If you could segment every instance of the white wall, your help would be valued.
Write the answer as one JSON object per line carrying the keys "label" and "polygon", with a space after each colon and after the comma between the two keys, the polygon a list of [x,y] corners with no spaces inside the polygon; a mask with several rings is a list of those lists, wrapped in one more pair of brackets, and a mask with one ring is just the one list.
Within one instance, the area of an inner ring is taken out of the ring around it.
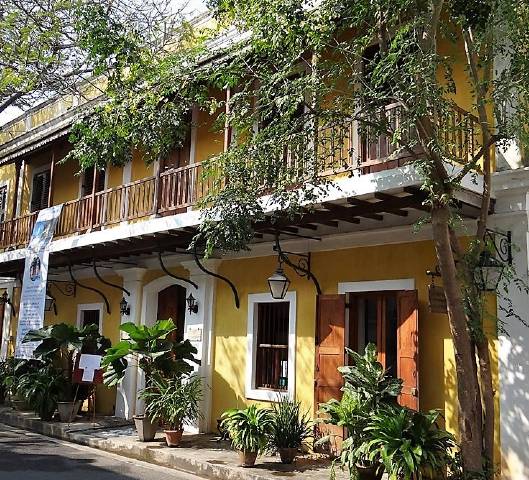
{"label": "white wall", "polygon": [[[502,477],[517,480],[529,480],[529,328],[512,316],[508,317],[505,312],[501,310],[500,305],[507,307],[509,302],[499,299],[498,317],[504,321],[507,333],[499,336],[500,415],[500,427],[502,458]],[[496,174],[494,178],[495,195],[497,199],[495,213],[491,218],[491,228],[512,232],[513,244],[513,262],[518,277],[528,284],[529,231],[528,226],[529,198],[529,170],[524,169]],[[529,295],[511,283],[507,296],[511,301],[514,311],[526,321],[529,321]]]}

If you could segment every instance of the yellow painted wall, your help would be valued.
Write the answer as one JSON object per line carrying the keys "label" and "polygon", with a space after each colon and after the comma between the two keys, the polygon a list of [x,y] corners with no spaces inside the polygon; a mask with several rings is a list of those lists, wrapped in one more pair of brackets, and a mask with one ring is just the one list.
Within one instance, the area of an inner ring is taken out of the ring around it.
{"label": "yellow painted wall", "polygon": [[[316,253],[312,254],[312,270],[319,280],[324,294],[337,294],[338,282],[347,282],[414,278],[419,297],[419,378],[420,406],[422,410],[440,409],[445,411],[448,429],[456,431],[455,375],[452,344],[446,315],[429,313],[427,287],[430,280],[425,272],[437,264],[432,242],[425,241],[405,244],[378,246]],[[225,409],[245,405],[249,403],[245,398],[245,373],[247,358],[247,345],[246,341],[248,306],[248,294],[269,292],[266,280],[276,267],[276,256],[251,259],[227,260],[222,262],[220,272],[234,282],[238,289],[241,299],[240,310],[235,309],[231,291],[224,282],[217,282],[217,299],[215,311],[215,330],[213,387],[212,429],[216,428],[216,421]],[[304,409],[314,411],[314,385],[316,293],[312,283],[298,276],[287,267],[286,272],[291,281],[290,291],[296,291],[297,297],[296,396],[303,404]],[[497,350],[493,348],[493,360],[495,367],[495,382],[497,386]]]}
{"label": "yellow painted wall", "polygon": [[[214,124],[214,117],[211,117],[207,112],[199,111],[196,123],[196,138],[195,163],[201,162],[207,159],[211,156],[222,152],[224,147],[224,130],[218,131],[218,126]],[[214,96],[220,101],[224,100],[223,92],[215,92]],[[216,115],[220,114],[219,110]]]}
{"label": "yellow painted wall", "polygon": [[15,180],[16,171],[15,164],[9,164],[0,167],[0,183],[2,184],[7,183],[7,195],[6,214],[5,218],[11,218],[11,214],[13,207]]}
{"label": "yellow painted wall", "polygon": [[133,153],[133,156],[131,170],[131,181],[139,180],[154,175],[154,169],[152,164],[148,165],[146,164],[140,151],[136,149]]}

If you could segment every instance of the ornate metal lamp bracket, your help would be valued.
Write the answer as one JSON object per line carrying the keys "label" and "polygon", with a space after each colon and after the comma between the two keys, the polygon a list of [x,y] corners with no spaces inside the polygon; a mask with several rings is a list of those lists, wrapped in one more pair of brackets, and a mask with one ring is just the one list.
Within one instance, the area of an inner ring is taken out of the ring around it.
{"label": "ornate metal lamp bracket", "polygon": [[110,314],[110,305],[108,300],[104,294],[104,293],[97,289],[92,287],[87,286],[82,284],[74,277],[71,264],[68,264],[69,273],[72,281],[73,283],[81,288],[96,292],[98,294],[102,297],[105,303],[107,313]]}
{"label": "ornate metal lamp bracket", "polygon": [[485,235],[485,239],[491,243],[498,258],[502,261],[512,265],[513,260],[512,253],[512,232],[510,231],[504,232],[496,230],[490,229],[486,229]]}
{"label": "ornate metal lamp bracket", "polygon": [[227,278],[223,276],[209,270],[200,262],[198,255],[196,242],[193,247],[194,258],[195,262],[199,268],[201,270],[205,273],[221,280],[227,283],[230,287],[234,296],[234,299],[237,310],[240,308],[240,301],[238,292],[234,284]]}
{"label": "ornate metal lamp bracket", "polygon": [[125,293],[130,297],[130,293],[128,290],[121,286],[107,281],[102,278],[97,270],[96,260],[94,257],[93,262],[93,270],[95,275],[100,282],[109,286],[117,289]]}
{"label": "ornate metal lamp bracket", "polygon": [[[317,279],[311,270],[311,253],[298,253],[286,251],[281,248],[279,238],[279,234],[276,234],[273,250],[277,252],[279,261],[288,265],[301,277],[305,277],[313,282],[319,296],[322,292],[320,285]],[[292,261],[289,257],[293,257],[291,256],[297,257],[297,262]]]}
{"label": "ornate metal lamp bracket", "polygon": [[[55,280],[48,280],[48,286],[54,286],[63,296],[76,297],[76,285],[73,281]],[[51,298],[56,298],[52,295],[50,294]]]}
{"label": "ornate metal lamp bracket", "polygon": [[162,256],[162,252],[160,251],[159,250],[158,255],[160,266],[163,272],[167,275],[175,279],[183,282],[188,283],[198,290],[198,286],[196,283],[189,279],[175,275],[169,271],[163,262]]}

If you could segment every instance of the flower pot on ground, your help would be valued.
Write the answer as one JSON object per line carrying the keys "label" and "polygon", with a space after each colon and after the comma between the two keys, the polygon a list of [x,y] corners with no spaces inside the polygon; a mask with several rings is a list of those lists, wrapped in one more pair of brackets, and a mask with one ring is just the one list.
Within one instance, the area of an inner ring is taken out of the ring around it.
{"label": "flower pot on ground", "polygon": [[137,415],[133,417],[135,425],[140,441],[145,442],[153,441],[159,426],[158,420],[153,421],[145,415]]}
{"label": "flower pot on ground", "polygon": [[156,375],[151,378],[150,385],[143,390],[139,395],[146,403],[145,412],[150,419],[160,421],[164,427],[167,445],[171,447],[179,446],[185,425],[194,425],[201,416],[199,404],[202,398],[202,382],[200,377],[192,374],[190,375],[178,376],[168,379]]}
{"label": "flower pot on ground", "polygon": [[289,464],[293,463],[298,452],[298,450],[304,446],[308,438],[312,437],[312,423],[309,419],[307,414],[301,415],[300,410],[300,403],[288,399],[283,397],[274,406],[272,412],[272,418],[271,433],[269,439],[269,445],[272,450],[277,450],[280,456],[281,462],[285,464]]}
{"label": "flower pot on ground", "polygon": [[59,418],[61,422],[69,423],[73,422],[78,414],[80,408],[82,404],[81,399],[76,401],[60,401],[57,403],[57,407]]}
{"label": "flower pot on ground", "polygon": [[258,454],[260,454],[267,450],[268,438],[272,430],[272,414],[270,410],[266,409],[261,409],[252,404],[251,406],[245,409],[230,409],[223,413],[221,425],[223,429],[228,430],[233,448],[239,451],[240,461],[240,466],[247,467],[253,465]]}
{"label": "flower pot on ground", "polygon": [[250,452],[246,452],[240,451],[238,452],[239,458],[239,464],[241,467],[245,467],[245,468],[254,466],[257,458],[258,452],[256,451]]}

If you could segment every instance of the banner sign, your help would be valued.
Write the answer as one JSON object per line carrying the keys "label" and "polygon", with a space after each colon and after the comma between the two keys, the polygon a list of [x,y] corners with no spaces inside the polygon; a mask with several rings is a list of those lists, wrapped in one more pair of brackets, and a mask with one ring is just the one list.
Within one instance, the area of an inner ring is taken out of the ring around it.
{"label": "banner sign", "polygon": [[49,247],[52,240],[55,227],[62,209],[62,204],[41,210],[35,223],[26,253],[25,267],[22,286],[16,342],[15,357],[20,358],[31,358],[34,350],[39,342],[34,342],[22,344],[23,337],[31,330],[42,328],[44,324],[44,312],[48,269]]}

